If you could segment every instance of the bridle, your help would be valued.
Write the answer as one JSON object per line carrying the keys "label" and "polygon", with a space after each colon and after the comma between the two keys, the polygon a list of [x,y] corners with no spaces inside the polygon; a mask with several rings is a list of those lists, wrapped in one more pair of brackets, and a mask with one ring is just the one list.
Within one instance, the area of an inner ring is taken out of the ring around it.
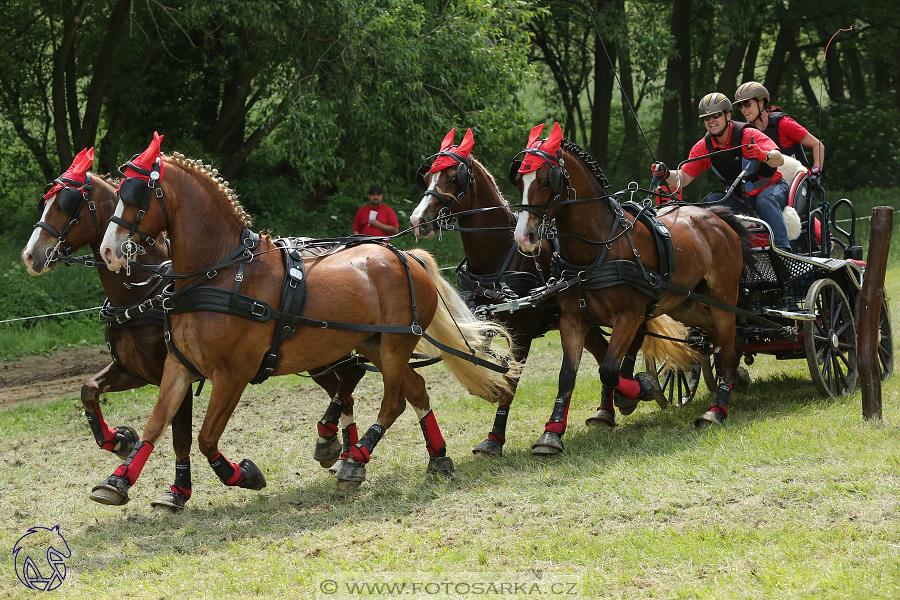
{"label": "bridle", "polygon": [[[151,236],[138,229],[138,224],[149,209],[152,201],[151,197],[153,190],[164,215],[167,232],[170,225],[161,187],[161,158],[157,157],[150,170],[144,169],[133,162],[137,155],[118,168],[119,172],[123,175],[123,179],[116,191],[118,197],[125,205],[137,207],[138,210],[133,221],[129,222],[120,217],[112,216],[110,221],[130,231],[128,237],[122,244],[121,250],[126,260],[126,273],[129,269],[128,265],[139,250],[132,238],[136,235],[149,246],[153,246],[156,242]],[[127,177],[124,172],[129,168],[138,173],[139,176]]]}
{"label": "bridle", "polygon": [[[475,182],[471,156],[465,157],[451,151],[441,151],[425,159],[422,165],[416,172],[415,179],[418,186],[425,191],[425,196],[432,196],[441,201],[445,208],[452,212],[453,206],[462,199],[469,189],[469,185]],[[452,200],[448,201],[445,196],[433,190],[429,189],[425,177],[431,168],[432,159],[436,160],[441,157],[449,157],[457,163],[457,177],[459,190]]]}
{"label": "bridle", "polygon": [[[63,186],[57,193],[57,203],[61,211],[72,217],[68,224],[61,233],[43,220],[37,222],[34,228],[41,228],[57,238],[58,242],[53,248],[47,248],[46,255],[48,264],[55,261],[61,252],[67,256],[72,256],[73,250],[65,238],[80,221],[80,213],[86,203],[88,207],[95,230],[99,234],[99,224],[95,206],[92,199],[92,176],[91,172],[86,172],[84,184],[64,176],[58,178],[48,185],[48,191],[57,184]],[[46,199],[42,197],[38,204],[39,210],[43,218]]]}
{"label": "bridle", "polygon": [[570,191],[574,191],[571,187],[568,173],[565,168],[565,162],[563,155],[562,148],[558,149],[555,156],[538,148],[526,148],[515,155],[509,169],[508,178],[511,184],[515,187],[517,174],[522,164],[522,160],[517,160],[518,156],[524,153],[535,155],[546,161],[551,167],[549,178],[550,185],[554,195],[548,203],[539,206],[521,205],[519,209],[528,211],[538,216],[542,216],[546,219],[549,209],[561,199],[563,189],[568,200]]}

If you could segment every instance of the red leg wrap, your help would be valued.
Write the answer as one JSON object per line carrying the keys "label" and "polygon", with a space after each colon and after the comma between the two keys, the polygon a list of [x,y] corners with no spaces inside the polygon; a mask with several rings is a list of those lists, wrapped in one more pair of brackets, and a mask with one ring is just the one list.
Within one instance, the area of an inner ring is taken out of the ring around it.
{"label": "red leg wrap", "polygon": [[173,493],[180,494],[185,497],[185,500],[189,500],[191,496],[192,490],[189,488],[178,487],[173,485],[174,486],[170,486],[170,489]]}
{"label": "red leg wrap", "polygon": [[435,418],[433,411],[430,411],[420,422],[426,442],[426,447],[430,456],[442,456],[446,455],[446,444]]}
{"label": "red leg wrap", "polygon": [[505,444],[505,437],[500,435],[493,432],[492,432],[488,434],[488,439],[489,439],[496,442],[500,444]]}
{"label": "red leg wrap", "polygon": [[134,485],[154,448],[153,444],[146,442],[139,442],[125,462],[117,468],[113,475],[127,479],[130,485]]}
{"label": "red leg wrap", "polygon": [[96,427],[101,433],[103,441],[97,440],[98,445],[102,450],[112,451],[117,443],[116,438],[116,431],[108,425],[102,415],[100,407],[96,412],[91,415],[87,415],[88,420],[91,425],[93,431]]}
{"label": "red leg wrap", "polygon": [[346,430],[349,436],[349,442],[351,446],[355,445],[359,442],[359,438],[357,426],[355,423],[353,423],[347,427]]}
{"label": "red leg wrap", "polygon": [[328,439],[332,438],[336,435],[338,431],[338,427],[337,423],[323,422],[319,421],[317,424],[318,435],[323,438]]}
{"label": "red leg wrap", "polygon": [[623,377],[619,377],[619,384],[614,388],[622,393],[627,399],[632,400],[638,397],[641,391],[639,383],[632,379],[627,379]]}
{"label": "red leg wrap", "polygon": [[369,450],[364,446],[360,446],[356,445],[351,448],[349,454],[349,458],[364,464],[369,462],[370,454]]}
{"label": "red leg wrap", "polygon": [[545,424],[545,432],[555,433],[560,436],[564,435],[567,425],[567,418],[569,410],[571,398],[567,398],[557,397],[550,420]]}
{"label": "red leg wrap", "polygon": [[225,485],[230,486],[238,486],[243,483],[243,476],[238,465],[229,461],[220,451],[213,459],[209,461],[210,465]]}
{"label": "red leg wrap", "polygon": [[714,404],[709,407],[710,412],[716,412],[720,414],[726,419],[728,415],[728,411],[726,407],[720,404]]}

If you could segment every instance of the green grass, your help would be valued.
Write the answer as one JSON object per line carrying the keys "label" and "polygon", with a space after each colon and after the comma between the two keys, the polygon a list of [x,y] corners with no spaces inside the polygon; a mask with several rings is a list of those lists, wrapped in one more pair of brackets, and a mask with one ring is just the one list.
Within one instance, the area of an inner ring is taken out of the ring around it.
{"label": "green grass", "polygon": [[[565,453],[549,459],[532,458],[529,447],[542,430],[555,396],[560,354],[558,334],[537,341],[511,412],[504,458],[485,462],[469,452],[489,431],[495,407],[467,395],[438,365],[426,370],[435,411],[458,471],[448,482],[424,474],[427,457],[412,411],[407,411],[379,444],[368,470],[368,481],[355,493],[338,493],[333,478],[309,458],[326,399],[309,380],[289,376],[248,388],[222,439],[222,451],[232,460],[250,457],[265,472],[269,486],[259,492],[223,487],[200,454],[194,451],[194,495],[183,515],[153,515],[147,504],[172,483],[174,458],[169,435],[163,436],[125,507],[105,507],[87,500],[90,488],[110,474],[120,461],[96,448],[75,397],[0,412],[0,547],[10,548],[29,526],[60,527],[73,552],[61,593],[70,598],[326,597],[316,591],[326,577],[342,582],[369,578],[467,580],[480,575],[516,582],[575,580],[581,597],[630,598],[897,598],[900,592],[900,376],[884,384],[884,421],[862,422],[859,389],[847,399],[825,400],[816,395],[804,360],[779,362],[762,356],[749,368],[754,382],[749,393],[733,398],[729,420],[723,428],[696,431],[691,424],[713,396],[704,386],[687,408],[663,411],[646,402],[614,430],[588,429],[583,420],[596,409],[599,384],[593,359],[584,359],[570,414]],[[157,388],[108,395],[104,411],[110,424],[130,423],[140,429],[152,409]],[[358,390],[357,419],[363,431],[376,419],[378,376],[368,375]],[[26,597],[10,559],[0,563],[0,588],[6,595]],[[888,291],[895,300],[900,294],[900,268],[888,274]],[[195,433],[205,413],[208,388],[195,404]]]}

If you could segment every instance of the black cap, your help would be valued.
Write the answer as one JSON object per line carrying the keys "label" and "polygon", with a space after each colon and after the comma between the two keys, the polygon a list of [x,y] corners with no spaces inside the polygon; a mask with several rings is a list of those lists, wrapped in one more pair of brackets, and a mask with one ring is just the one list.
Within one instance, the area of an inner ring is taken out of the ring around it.
{"label": "black cap", "polygon": [[372,185],[367,193],[372,194],[382,194],[383,192],[382,188],[380,186],[376,185]]}

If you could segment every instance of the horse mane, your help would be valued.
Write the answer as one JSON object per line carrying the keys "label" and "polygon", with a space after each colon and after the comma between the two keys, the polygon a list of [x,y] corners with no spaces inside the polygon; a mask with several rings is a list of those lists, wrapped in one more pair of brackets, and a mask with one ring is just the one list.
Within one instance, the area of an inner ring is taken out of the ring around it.
{"label": "horse mane", "polygon": [[176,152],[171,155],[162,154],[163,158],[168,159],[188,171],[205,179],[230,201],[235,211],[236,215],[240,218],[244,225],[248,227],[252,225],[252,219],[238,200],[237,194],[230,188],[228,183],[218,174],[218,170],[209,165],[204,165],[201,160],[194,159],[190,159],[179,153]]}
{"label": "horse mane", "polygon": [[565,150],[576,155],[588,168],[600,184],[605,190],[610,187],[610,183],[602,171],[598,161],[585,150],[575,143],[563,137],[561,147]]}
{"label": "horse mane", "polygon": [[502,204],[508,207],[509,205],[508,201],[505,198],[498,185],[494,176],[489,170],[485,168],[483,164],[473,157],[473,164],[478,165],[486,175],[493,189],[500,200]]}

